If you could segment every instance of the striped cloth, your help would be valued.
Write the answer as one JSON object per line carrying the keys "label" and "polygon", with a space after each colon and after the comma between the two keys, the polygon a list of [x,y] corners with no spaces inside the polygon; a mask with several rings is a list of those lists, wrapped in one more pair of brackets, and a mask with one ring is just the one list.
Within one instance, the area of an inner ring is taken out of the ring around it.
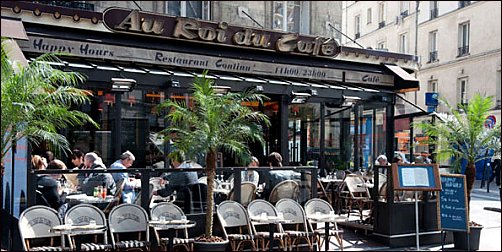
{"label": "striped cloth", "polygon": [[81,246],[81,250],[84,251],[88,251],[105,250],[110,250],[113,248],[112,245],[108,244],[104,244],[88,243],[82,243]]}
{"label": "striped cloth", "polygon": [[121,241],[116,243],[115,245],[116,249],[120,249],[137,248],[146,248],[150,246],[150,243],[146,241],[130,240],[128,241]]}

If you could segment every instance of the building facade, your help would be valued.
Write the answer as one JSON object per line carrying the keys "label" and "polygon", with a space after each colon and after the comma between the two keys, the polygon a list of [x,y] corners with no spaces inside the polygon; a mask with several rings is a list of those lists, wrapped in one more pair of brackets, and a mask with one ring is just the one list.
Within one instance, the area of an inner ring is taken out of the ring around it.
{"label": "building facade", "polygon": [[[450,104],[467,103],[472,96],[477,93],[494,96],[494,105],[492,113],[500,122],[501,94],[501,3],[497,1],[343,1],[343,8],[342,26],[344,33],[366,48],[419,55],[419,69],[416,73],[420,83],[420,91],[407,93],[406,98],[426,110],[425,97],[425,92],[434,92],[447,99]],[[355,43],[346,38],[342,38],[342,44],[354,46]],[[445,107],[439,107],[438,111],[443,112]]]}

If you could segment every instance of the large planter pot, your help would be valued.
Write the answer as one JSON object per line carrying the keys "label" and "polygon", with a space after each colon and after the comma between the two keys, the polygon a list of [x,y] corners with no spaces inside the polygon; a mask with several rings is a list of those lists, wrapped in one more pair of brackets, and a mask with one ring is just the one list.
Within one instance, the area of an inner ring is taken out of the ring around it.
{"label": "large planter pot", "polygon": [[214,252],[226,251],[229,242],[227,239],[226,241],[220,242],[205,242],[195,241],[194,244],[194,251],[216,251]]}
{"label": "large planter pot", "polygon": [[465,232],[453,232],[454,238],[454,245],[455,249],[467,250],[472,251],[479,250],[480,238],[481,231],[483,227],[484,226],[471,226],[470,228],[469,241],[469,247],[471,248],[468,248],[468,234]]}

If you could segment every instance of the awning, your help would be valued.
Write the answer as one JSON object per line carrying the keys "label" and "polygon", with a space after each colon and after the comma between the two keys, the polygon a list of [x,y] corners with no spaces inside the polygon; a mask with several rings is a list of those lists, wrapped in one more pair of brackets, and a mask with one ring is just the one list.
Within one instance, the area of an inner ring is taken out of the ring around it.
{"label": "awning", "polygon": [[14,19],[3,17],[1,19],[1,36],[4,37],[12,38],[16,39],[29,40],[22,22],[20,19]]}
{"label": "awning", "polygon": [[394,90],[398,92],[404,92],[415,91],[419,89],[419,80],[413,76],[409,74],[409,73],[399,66],[395,65],[384,64],[384,66],[392,72],[397,78],[394,79]]}

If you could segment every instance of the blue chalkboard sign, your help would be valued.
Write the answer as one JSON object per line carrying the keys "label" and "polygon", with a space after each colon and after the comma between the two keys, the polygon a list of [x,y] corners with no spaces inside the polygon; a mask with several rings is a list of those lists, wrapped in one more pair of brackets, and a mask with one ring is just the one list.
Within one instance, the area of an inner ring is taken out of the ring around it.
{"label": "blue chalkboard sign", "polygon": [[452,174],[441,174],[440,178],[442,186],[442,191],[440,191],[440,208],[439,206],[441,228],[444,230],[465,231],[469,232],[469,224],[466,188],[466,181],[464,175]]}

